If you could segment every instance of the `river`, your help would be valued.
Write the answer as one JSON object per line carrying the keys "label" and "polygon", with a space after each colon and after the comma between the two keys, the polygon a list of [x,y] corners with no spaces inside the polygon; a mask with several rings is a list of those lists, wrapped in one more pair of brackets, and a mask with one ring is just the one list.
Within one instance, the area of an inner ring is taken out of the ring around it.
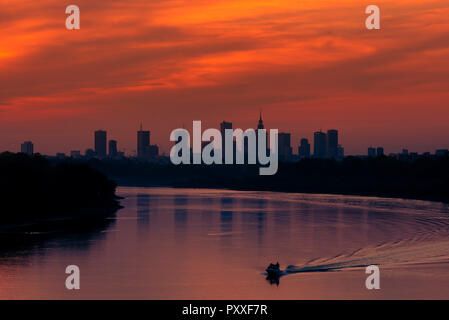
{"label": "river", "polygon": [[[3,243],[0,255],[0,299],[7,299],[431,299],[449,299],[449,206],[441,203],[409,200],[347,196],[195,189],[147,188],[119,187],[117,193],[125,198],[121,201],[124,208],[99,225],[79,233],[75,227],[68,231],[43,232],[38,229],[23,236],[28,240],[18,245]],[[365,266],[375,264],[380,267],[380,290],[366,290]],[[271,283],[265,279],[264,270],[271,261],[292,272],[279,279],[279,284]],[[77,265],[80,270],[80,290],[66,290],[65,285],[67,265]]]}

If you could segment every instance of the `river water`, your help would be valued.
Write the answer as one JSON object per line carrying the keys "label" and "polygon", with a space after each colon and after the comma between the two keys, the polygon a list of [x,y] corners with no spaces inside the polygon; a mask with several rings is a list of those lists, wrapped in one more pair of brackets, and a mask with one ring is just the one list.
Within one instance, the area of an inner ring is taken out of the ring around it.
{"label": "river water", "polygon": [[[0,254],[0,299],[7,299],[406,299],[449,298],[449,206],[440,203],[409,200],[330,195],[318,195],[197,189],[147,188],[119,187],[118,194],[126,198],[121,201],[124,208],[98,225],[80,230],[75,226],[71,230],[43,231],[39,229],[28,231],[22,236],[27,240],[19,244],[2,243]],[[264,270],[270,262],[278,262],[289,273],[279,279],[279,285],[265,280]],[[67,265],[77,265],[80,270],[80,290],[66,290],[65,285]],[[380,267],[380,290],[367,290],[365,267],[372,264]]]}

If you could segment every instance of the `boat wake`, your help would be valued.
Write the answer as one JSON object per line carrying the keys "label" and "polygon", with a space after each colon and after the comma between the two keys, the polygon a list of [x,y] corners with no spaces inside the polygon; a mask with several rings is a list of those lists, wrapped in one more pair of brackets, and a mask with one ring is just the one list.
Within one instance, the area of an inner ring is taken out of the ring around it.
{"label": "boat wake", "polygon": [[416,243],[405,241],[399,241],[391,243],[382,243],[374,247],[368,248],[361,248],[349,253],[344,254],[340,254],[331,258],[319,258],[311,260],[301,265],[289,265],[284,270],[280,270],[279,277],[300,273],[339,271],[360,268],[364,268],[370,265],[377,265],[386,268],[392,268],[396,266],[414,265],[419,264],[444,263],[449,263],[449,240],[443,241],[433,241]]}
{"label": "boat wake", "polygon": [[[331,257],[320,257],[290,265],[279,271],[279,276],[283,276],[300,273],[339,271],[361,268],[371,265],[381,265],[383,269],[421,264],[449,263],[449,208],[445,205],[427,202],[398,200],[369,199],[359,200],[351,198],[335,199],[327,195],[324,200],[331,202],[330,206],[336,210],[337,220],[330,209],[322,208],[319,215],[314,216],[312,230],[318,230],[324,226],[329,228],[337,225],[342,229],[338,229],[341,234],[345,233],[350,237],[356,238],[356,234],[362,234],[359,230],[363,228],[363,236],[370,233],[373,243],[368,237],[366,245],[361,241],[359,248],[347,249]],[[324,238],[316,239],[315,244],[318,243],[317,252],[321,251],[318,246],[332,244],[333,237],[323,234]],[[365,223],[361,225],[358,219],[363,214]],[[324,202],[321,196],[319,204]],[[302,226],[307,225],[308,219]]]}

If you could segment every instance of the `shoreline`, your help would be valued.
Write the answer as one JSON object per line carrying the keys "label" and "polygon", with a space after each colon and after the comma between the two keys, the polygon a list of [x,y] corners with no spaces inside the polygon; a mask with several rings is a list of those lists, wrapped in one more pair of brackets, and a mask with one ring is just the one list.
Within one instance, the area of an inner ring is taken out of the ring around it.
{"label": "shoreline", "polygon": [[20,153],[0,152],[0,189],[2,212],[0,219],[0,229],[11,228],[26,228],[32,225],[46,224],[64,221],[85,220],[93,220],[113,213],[121,208],[120,199],[115,193],[116,184],[104,174],[84,164],[76,163],[65,163],[55,164],[39,154],[31,155]]}
{"label": "shoreline", "polygon": [[234,188],[230,187],[210,186],[198,186],[176,185],[148,184],[129,184],[117,183],[117,187],[151,188],[164,188],[183,189],[181,188],[190,189],[212,189],[217,190],[240,191],[244,191],[255,192],[259,191],[291,194],[295,193],[297,194],[320,195],[346,196],[350,196],[372,198],[392,199],[399,200],[411,200],[438,203],[449,205],[449,199],[441,199],[421,197],[409,197],[377,194],[355,193],[347,192],[349,193],[316,192],[312,192],[289,190],[283,190],[264,188]]}
{"label": "shoreline", "polygon": [[96,207],[86,208],[68,209],[68,213],[59,216],[51,215],[40,217],[34,217],[18,219],[8,221],[0,223],[0,235],[7,234],[10,230],[16,231],[21,230],[25,231],[27,228],[40,227],[57,226],[61,227],[68,226],[73,223],[74,224],[79,223],[77,222],[96,221],[102,220],[115,215],[117,211],[125,207],[117,203],[116,205],[108,207]]}

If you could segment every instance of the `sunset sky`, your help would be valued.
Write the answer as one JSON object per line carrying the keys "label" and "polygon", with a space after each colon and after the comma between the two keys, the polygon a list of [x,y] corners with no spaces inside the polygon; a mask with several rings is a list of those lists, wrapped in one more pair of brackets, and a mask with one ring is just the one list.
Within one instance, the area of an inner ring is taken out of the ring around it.
{"label": "sunset sky", "polygon": [[[265,0],[128,0],[75,0],[67,2],[59,0],[0,0],[0,151],[18,151],[23,140],[33,140],[36,152],[48,154],[93,148],[93,130],[108,130],[108,139],[117,139],[119,148],[131,154],[136,148],[136,133],[140,122],[151,131],[151,140],[168,153],[170,131],[183,125],[191,130],[192,120],[202,120],[205,127],[217,127],[222,120],[232,121],[235,128],[255,127],[262,108],[266,127],[292,133],[292,147],[296,154],[300,137],[312,138],[314,130],[337,128],[340,132],[340,140],[347,154],[365,154],[368,146],[384,146],[387,152],[399,152],[402,148],[422,152],[449,147],[449,0],[398,0],[394,1],[326,0],[277,1]],[[71,4],[79,5],[81,12],[81,30],[68,31],[65,27],[65,7]],[[365,30],[365,6],[375,4],[381,8],[381,30]]]}

